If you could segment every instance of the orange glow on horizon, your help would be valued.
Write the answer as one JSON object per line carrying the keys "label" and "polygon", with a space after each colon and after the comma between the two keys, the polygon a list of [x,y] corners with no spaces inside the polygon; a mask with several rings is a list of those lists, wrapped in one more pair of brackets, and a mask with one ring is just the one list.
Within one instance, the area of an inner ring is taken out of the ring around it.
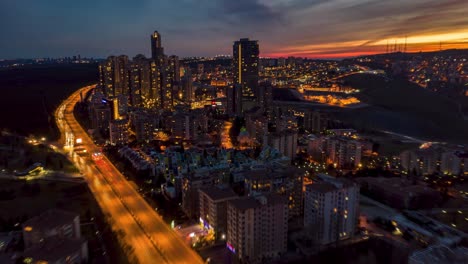
{"label": "orange glow on horizon", "polygon": [[342,58],[378,54],[387,53],[387,47],[389,52],[404,52],[406,43],[406,52],[412,53],[419,52],[425,52],[452,49],[468,49],[468,32],[457,32],[433,34],[419,35],[405,37],[387,38],[379,40],[361,40],[309,45],[293,46],[282,48],[279,52],[266,53],[265,56],[274,57],[288,57],[290,56],[316,58]]}

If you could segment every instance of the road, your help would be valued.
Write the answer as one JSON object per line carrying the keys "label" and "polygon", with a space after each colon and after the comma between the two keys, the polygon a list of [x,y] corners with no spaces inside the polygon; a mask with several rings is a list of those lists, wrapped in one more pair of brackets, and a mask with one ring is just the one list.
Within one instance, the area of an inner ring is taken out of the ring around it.
{"label": "road", "polygon": [[[72,161],[83,173],[93,194],[104,213],[110,215],[113,230],[122,230],[124,234],[123,239],[126,245],[131,246],[136,260],[130,259],[131,263],[138,261],[138,263],[172,263],[177,264],[188,263],[203,263],[201,257],[186,244],[163,220],[155,211],[129,183],[126,179],[105,156],[96,162],[87,155],[78,155],[72,152],[72,148],[68,150]],[[99,152],[99,148],[87,134],[74,117],[73,108],[80,99],[80,93],[84,94],[94,87],[88,86],[80,89],[74,93],[61,104],[55,113],[55,117],[61,133],[61,142],[66,143],[66,133],[72,133],[75,139],[81,138],[83,147],[90,153]]]}

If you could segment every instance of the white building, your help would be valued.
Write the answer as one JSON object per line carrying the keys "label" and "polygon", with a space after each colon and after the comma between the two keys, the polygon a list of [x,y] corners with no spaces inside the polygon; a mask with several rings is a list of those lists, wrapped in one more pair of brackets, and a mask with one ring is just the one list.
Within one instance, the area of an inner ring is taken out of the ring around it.
{"label": "white building", "polygon": [[327,175],[319,175],[320,180],[311,184],[306,186],[304,213],[304,226],[310,233],[316,244],[321,246],[352,237],[355,230],[358,218],[359,187],[356,185],[346,180],[337,179]]}
{"label": "white building", "polygon": [[227,217],[227,224],[228,228],[227,237],[227,248],[234,254],[237,259],[251,263],[260,263],[264,258],[269,259],[277,257],[287,251],[288,212],[288,205],[286,197],[275,195],[267,195],[265,196],[251,197],[243,199],[232,200],[228,202]]}

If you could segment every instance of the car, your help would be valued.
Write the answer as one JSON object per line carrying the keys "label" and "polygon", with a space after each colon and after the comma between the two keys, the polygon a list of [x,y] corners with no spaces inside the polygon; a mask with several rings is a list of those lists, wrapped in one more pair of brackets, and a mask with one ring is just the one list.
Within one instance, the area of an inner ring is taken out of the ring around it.
{"label": "car", "polygon": [[98,160],[102,159],[102,152],[94,152],[92,155],[93,160]]}

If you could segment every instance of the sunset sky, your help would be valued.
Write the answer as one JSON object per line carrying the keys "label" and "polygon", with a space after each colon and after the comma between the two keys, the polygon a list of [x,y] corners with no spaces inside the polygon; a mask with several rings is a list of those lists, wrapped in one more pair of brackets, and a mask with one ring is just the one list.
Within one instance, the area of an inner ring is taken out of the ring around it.
{"label": "sunset sky", "polygon": [[261,56],[299,56],[315,58],[335,58],[386,52],[388,42],[392,49],[397,45],[401,50],[406,40],[408,51],[422,51],[455,48],[468,48],[468,0],[276,0],[106,0],[83,0],[75,1],[53,0],[0,0],[0,7],[0,58],[58,57],[79,54],[83,56],[104,57],[111,55],[127,54],[131,57],[139,53],[150,55],[150,33],[157,29],[161,34],[166,53],[182,56],[210,56],[218,54],[232,54],[232,41],[245,37],[260,41]]}

